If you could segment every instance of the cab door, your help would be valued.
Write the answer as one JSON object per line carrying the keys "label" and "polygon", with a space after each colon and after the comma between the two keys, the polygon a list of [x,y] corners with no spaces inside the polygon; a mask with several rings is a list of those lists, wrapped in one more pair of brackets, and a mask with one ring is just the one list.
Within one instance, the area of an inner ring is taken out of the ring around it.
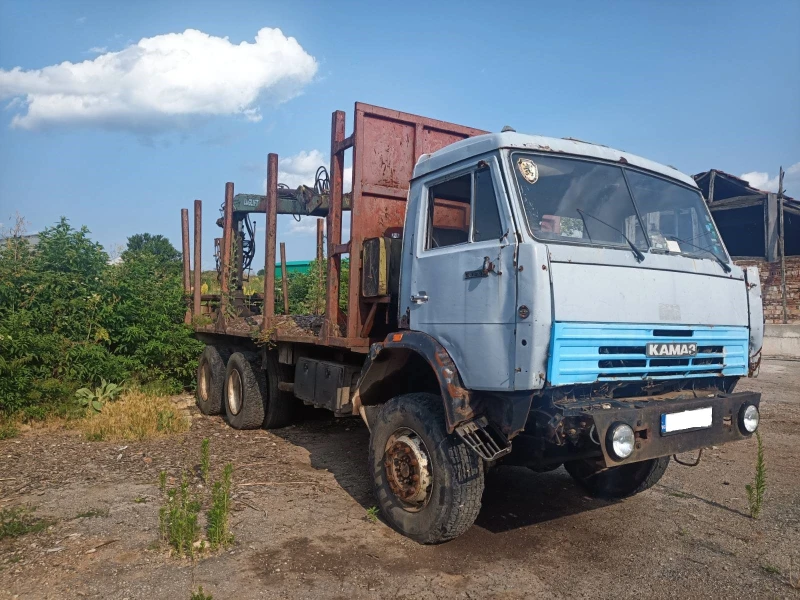
{"label": "cab door", "polygon": [[469,390],[513,390],[514,374],[516,290],[515,253],[516,237],[497,159],[491,156],[444,172],[439,171],[423,181],[417,216],[414,255],[409,286],[403,286],[411,295],[404,302],[410,301],[409,321],[411,329],[428,333],[447,349],[459,369],[463,383]]}

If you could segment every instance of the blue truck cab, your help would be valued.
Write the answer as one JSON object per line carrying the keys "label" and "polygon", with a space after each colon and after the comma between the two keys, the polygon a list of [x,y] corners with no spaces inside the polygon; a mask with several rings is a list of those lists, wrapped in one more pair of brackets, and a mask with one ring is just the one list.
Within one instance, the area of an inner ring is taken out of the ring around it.
{"label": "blue truck cab", "polygon": [[[591,494],[614,499],[634,494],[657,483],[673,455],[750,437],[758,426],[760,394],[734,391],[738,378],[757,375],[764,327],[758,271],[733,264],[694,180],[681,172],[631,154],[572,139],[557,139],[506,132],[467,138],[418,159],[410,186],[403,237],[398,307],[402,331],[372,348],[370,357],[384,377],[392,371],[391,361],[380,360],[390,349],[413,348],[437,368],[440,393],[444,400],[443,434],[472,451],[445,476],[448,485],[465,488],[449,500],[462,503],[487,465],[514,464],[542,471],[562,466]],[[429,445],[440,443],[416,430],[434,418],[406,397],[407,411],[417,416],[372,443],[376,479],[387,472],[394,497],[380,504],[393,526],[421,541],[439,541],[447,537],[419,528],[420,513],[435,493],[437,462]],[[361,408],[371,429],[385,427],[385,416]],[[359,387],[367,393],[370,366],[368,362]],[[412,478],[403,486],[402,468]]]}

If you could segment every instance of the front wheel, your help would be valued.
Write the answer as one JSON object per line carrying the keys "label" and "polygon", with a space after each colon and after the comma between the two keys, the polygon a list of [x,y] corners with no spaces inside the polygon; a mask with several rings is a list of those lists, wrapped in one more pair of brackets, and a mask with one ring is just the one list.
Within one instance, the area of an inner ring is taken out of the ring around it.
{"label": "front wheel", "polygon": [[466,531],[476,520],[481,504],[481,497],[484,487],[483,461],[454,434],[447,435],[442,399],[429,393],[413,393],[395,397],[382,407],[371,429],[369,461],[375,494],[382,513],[391,526],[404,535],[422,544],[440,543],[454,538]]}
{"label": "front wheel", "polygon": [[607,499],[619,499],[634,495],[650,488],[660,480],[669,465],[670,456],[653,459],[608,468],[604,468],[595,461],[587,460],[571,461],[564,464],[566,470],[580,486],[584,488],[591,496]]}

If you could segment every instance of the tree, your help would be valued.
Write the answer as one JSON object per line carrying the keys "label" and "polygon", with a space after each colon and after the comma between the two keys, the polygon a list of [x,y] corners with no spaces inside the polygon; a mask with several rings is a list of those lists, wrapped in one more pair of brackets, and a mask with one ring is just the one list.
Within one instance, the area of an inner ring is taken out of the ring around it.
{"label": "tree", "polygon": [[160,259],[164,262],[177,262],[181,260],[182,256],[180,252],[175,248],[167,238],[160,234],[154,235],[147,233],[131,235],[128,239],[127,248],[122,255],[123,260],[127,260],[130,255],[134,253],[148,253]]}

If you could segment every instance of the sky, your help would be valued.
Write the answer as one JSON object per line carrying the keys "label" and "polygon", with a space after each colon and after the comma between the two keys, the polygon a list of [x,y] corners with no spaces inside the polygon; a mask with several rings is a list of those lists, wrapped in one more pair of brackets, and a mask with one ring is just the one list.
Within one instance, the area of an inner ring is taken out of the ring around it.
{"label": "sky", "polygon": [[[714,168],[745,177],[758,188],[776,190],[778,166],[785,167],[787,193],[800,199],[800,4],[799,0],[664,2],[649,1],[387,2],[153,1],[125,2],[0,0],[0,222],[8,226],[17,212],[26,218],[30,233],[51,225],[63,214],[76,228],[84,224],[112,255],[135,233],[164,234],[180,248],[180,209],[202,198],[204,225],[203,266],[213,266],[213,241],[226,181],[234,182],[236,192],[264,194],[267,153],[278,152],[282,183],[311,185],[317,166],[329,163],[331,111],[346,110],[350,135],[354,102],[359,101],[492,131],[509,125],[524,133],[577,138],[632,152],[692,174]],[[288,261],[314,258],[314,223],[279,217],[278,238],[286,243]],[[263,234],[263,216],[254,217]]]}

